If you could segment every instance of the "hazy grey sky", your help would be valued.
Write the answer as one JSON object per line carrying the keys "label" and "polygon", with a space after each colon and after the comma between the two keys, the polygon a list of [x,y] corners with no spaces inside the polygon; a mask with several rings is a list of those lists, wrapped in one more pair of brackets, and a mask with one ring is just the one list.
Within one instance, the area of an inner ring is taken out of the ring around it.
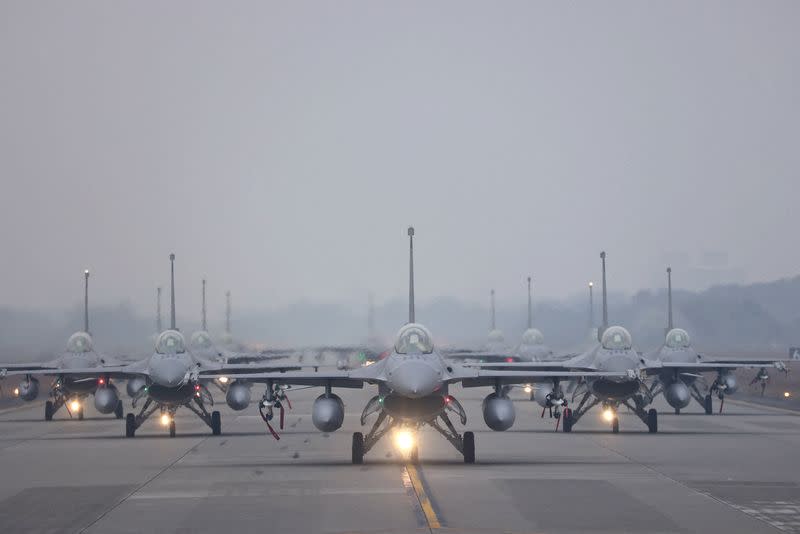
{"label": "hazy grey sky", "polygon": [[37,2],[4,0],[0,5],[0,220],[2,247],[0,306],[72,306],[80,297],[82,268],[92,268],[95,301],[108,303],[127,298],[143,310],[151,309],[155,285],[167,283],[168,252],[178,254],[180,312],[199,309],[199,279],[208,276],[211,305],[221,313],[224,289],[231,288],[238,306],[252,309],[306,298],[363,302],[369,288],[379,300],[406,292],[406,225],[418,227],[418,294],[487,299],[488,287],[496,286],[499,300],[516,299],[527,273],[534,275],[539,295],[559,296],[578,291],[599,272],[598,251],[608,250],[614,289],[627,291],[661,284],[665,260],[673,262],[677,285],[711,256],[722,259],[721,274],[745,282],[796,274],[800,261],[796,208],[800,157],[800,3],[796,2],[350,2]]}

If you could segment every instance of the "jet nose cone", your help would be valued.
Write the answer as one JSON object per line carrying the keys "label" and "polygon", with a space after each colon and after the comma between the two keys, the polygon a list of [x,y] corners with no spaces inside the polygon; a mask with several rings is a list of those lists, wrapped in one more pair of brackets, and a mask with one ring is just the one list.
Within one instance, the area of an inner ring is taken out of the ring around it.
{"label": "jet nose cone", "polygon": [[408,361],[400,364],[390,371],[388,383],[392,390],[401,395],[412,398],[420,398],[430,395],[441,387],[441,373],[427,363],[418,361]]}
{"label": "jet nose cone", "polygon": [[181,360],[173,358],[160,358],[150,363],[150,377],[152,381],[159,385],[167,387],[176,387],[183,384],[188,370],[186,365]]}

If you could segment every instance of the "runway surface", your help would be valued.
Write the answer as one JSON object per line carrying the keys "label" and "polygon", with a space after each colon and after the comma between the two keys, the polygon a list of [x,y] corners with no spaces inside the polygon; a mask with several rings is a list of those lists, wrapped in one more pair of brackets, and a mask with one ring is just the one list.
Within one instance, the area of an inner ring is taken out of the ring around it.
{"label": "runway surface", "polygon": [[358,417],[372,390],[340,392],[348,409],[343,428],[332,434],[320,434],[310,422],[311,405],[319,390],[290,392],[293,406],[280,442],[269,437],[254,405],[242,413],[222,407],[223,436],[212,436],[205,425],[187,410],[178,411],[176,438],[170,439],[154,417],[131,439],[124,438],[124,422],[88,409],[86,421],[69,420],[62,410],[50,424],[43,421],[43,402],[0,410],[0,523],[4,532],[315,532],[446,533],[619,532],[800,532],[800,473],[795,460],[800,449],[800,413],[727,400],[724,415],[705,416],[695,404],[676,417],[660,402],[659,434],[648,434],[644,425],[632,414],[621,413],[621,434],[612,435],[596,411],[584,416],[572,434],[555,433],[553,420],[540,418],[539,406],[524,400],[517,401],[517,420],[512,430],[498,434],[487,429],[480,414],[480,401],[487,391],[457,389],[451,392],[464,403],[469,419],[466,428],[476,432],[477,464],[465,465],[460,455],[439,435],[429,431],[422,433],[419,466],[404,464],[387,439],[368,454],[362,467],[350,464],[351,432],[361,430]]}

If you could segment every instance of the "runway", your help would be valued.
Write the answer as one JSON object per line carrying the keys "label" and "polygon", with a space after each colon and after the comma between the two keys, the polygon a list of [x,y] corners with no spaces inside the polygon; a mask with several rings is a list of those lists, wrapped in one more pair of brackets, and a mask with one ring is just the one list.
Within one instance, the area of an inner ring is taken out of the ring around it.
{"label": "runway", "polygon": [[62,411],[52,423],[44,423],[41,401],[0,413],[0,524],[5,532],[299,532],[459,533],[700,532],[800,532],[800,473],[794,461],[800,446],[800,413],[727,400],[724,415],[705,416],[695,404],[676,417],[660,402],[659,434],[650,434],[635,416],[621,412],[621,433],[614,436],[594,411],[578,422],[572,434],[555,433],[553,420],[540,418],[538,405],[519,399],[515,427],[504,433],[488,431],[481,418],[480,401],[487,391],[454,389],[452,393],[463,402],[469,417],[466,429],[476,431],[476,465],[465,465],[460,455],[436,432],[422,433],[419,466],[403,464],[387,439],[368,454],[362,467],[350,464],[351,432],[362,430],[357,419],[371,391],[339,391],[346,404],[345,427],[330,435],[317,432],[310,421],[311,405],[319,390],[291,391],[292,408],[279,442],[268,435],[254,405],[244,413],[229,410],[218,392],[224,435],[214,437],[205,425],[185,409],[177,413],[177,437],[171,440],[155,418],[147,422],[132,440],[124,438],[124,422],[88,409],[86,421],[68,420]]}

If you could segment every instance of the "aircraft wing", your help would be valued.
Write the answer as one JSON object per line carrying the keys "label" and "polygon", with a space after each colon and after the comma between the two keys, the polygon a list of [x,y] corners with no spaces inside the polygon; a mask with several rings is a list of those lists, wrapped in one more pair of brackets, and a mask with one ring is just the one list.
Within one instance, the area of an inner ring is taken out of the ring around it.
{"label": "aircraft wing", "polygon": [[266,360],[262,362],[231,363],[203,362],[204,364],[198,373],[198,377],[220,377],[222,376],[243,378],[243,375],[250,375],[268,373],[284,373],[288,371],[298,371],[303,369],[303,366],[296,364],[275,364],[270,360]]}
{"label": "aircraft wing", "polygon": [[771,367],[783,371],[788,371],[786,364],[786,360],[729,360],[727,361],[710,361],[693,363],[675,362],[666,362],[654,361],[648,362],[642,369],[648,374],[656,374],[663,370],[675,369],[684,372],[717,372],[725,370],[731,370],[739,368],[752,368]]}
{"label": "aircraft wing", "polygon": [[481,362],[510,362],[519,360],[515,356],[513,351],[502,353],[479,351],[444,351],[440,354],[446,359],[460,361],[477,360]]}
{"label": "aircraft wing", "polygon": [[505,371],[547,372],[551,373],[570,372],[577,372],[587,374],[597,373],[597,367],[582,365],[575,363],[571,363],[567,360],[554,360],[552,361],[526,362],[509,362],[487,363],[463,363],[464,368],[472,368],[486,370]]}
{"label": "aircraft wing", "polygon": [[[342,388],[362,388],[364,383],[369,381],[365,379],[352,377],[349,371],[300,371],[270,372],[256,372],[236,374],[236,378],[253,382],[303,386],[328,386]],[[215,378],[231,375],[215,374],[210,373],[206,376]]]}
{"label": "aircraft wing", "polygon": [[59,368],[58,367],[58,362],[31,362],[29,363],[0,363],[0,376],[8,375],[29,374],[35,374]]}
{"label": "aircraft wing", "polygon": [[628,377],[633,378],[638,377],[637,373],[586,371],[520,371],[498,370],[477,370],[477,376],[471,377],[462,377],[452,380],[452,382],[460,381],[465,388],[474,387],[521,384],[548,381],[555,379],[569,380],[577,378],[607,377],[622,378]]}
{"label": "aircraft wing", "polygon": [[124,379],[148,375],[147,362],[143,361],[125,365],[115,365],[80,368],[71,368],[51,367],[34,370],[28,369],[4,367],[0,364],[0,377],[12,375],[34,374],[48,376],[79,376],[83,377],[90,376],[116,378]]}

